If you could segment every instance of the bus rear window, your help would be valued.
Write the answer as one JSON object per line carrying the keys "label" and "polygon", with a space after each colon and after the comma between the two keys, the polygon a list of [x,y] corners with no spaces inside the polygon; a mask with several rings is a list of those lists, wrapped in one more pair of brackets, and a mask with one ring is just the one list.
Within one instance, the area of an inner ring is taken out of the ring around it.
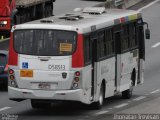
{"label": "bus rear window", "polygon": [[15,49],[17,53],[22,54],[32,55],[43,56],[59,56],[70,55],[74,52],[76,48],[76,44],[77,34],[76,32],[67,31],[55,30],[16,30],[18,31],[14,31],[14,49]]}

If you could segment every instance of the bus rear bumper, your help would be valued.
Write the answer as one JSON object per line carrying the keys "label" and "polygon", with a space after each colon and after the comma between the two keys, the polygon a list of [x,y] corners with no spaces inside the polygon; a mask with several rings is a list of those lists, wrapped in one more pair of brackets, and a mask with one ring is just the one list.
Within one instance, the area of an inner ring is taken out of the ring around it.
{"label": "bus rear bumper", "polygon": [[51,100],[55,101],[53,100],[59,101],[57,100],[62,101],[76,101],[81,102],[86,104],[90,104],[90,102],[89,98],[86,93],[84,93],[82,89],[72,90],[63,90],[55,91],[49,90],[51,91],[43,90],[33,90],[23,89],[15,88],[8,86],[8,90],[9,98],[12,100],[16,100],[14,101],[19,100],[29,99],[46,100]]}

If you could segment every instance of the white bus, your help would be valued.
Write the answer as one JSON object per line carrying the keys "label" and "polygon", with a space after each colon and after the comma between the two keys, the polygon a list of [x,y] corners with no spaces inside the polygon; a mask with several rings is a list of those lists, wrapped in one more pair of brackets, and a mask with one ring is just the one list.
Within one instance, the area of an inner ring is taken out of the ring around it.
{"label": "white bus", "polygon": [[131,10],[107,9],[99,7],[89,7],[82,10],[60,16],[55,16],[40,20],[14,26],[12,29],[10,42],[9,55],[9,77],[8,88],[9,98],[12,100],[19,101],[27,99],[31,99],[31,104],[33,108],[42,108],[51,105],[52,102],[59,101],[78,101],[85,104],[90,104],[97,108],[101,108],[105,98],[121,93],[123,98],[131,98],[133,87],[139,84],[143,83],[144,64],[145,56],[145,51],[144,24],[147,24],[146,37],[150,37],[150,32],[148,28],[148,24],[143,22],[141,13]]}

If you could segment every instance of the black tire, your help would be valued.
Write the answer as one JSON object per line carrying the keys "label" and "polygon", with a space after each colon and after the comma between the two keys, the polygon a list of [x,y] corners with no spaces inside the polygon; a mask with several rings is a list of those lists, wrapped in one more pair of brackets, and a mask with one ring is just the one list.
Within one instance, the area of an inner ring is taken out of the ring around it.
{"label": "black tire", "polygon": [[93,103],[92,105],[93,109],[101,109],[104,103],[104,85],[101,85],[100,93],[99,96],[99,100],[98,101]]}
{"label": "black tire", "polygon": [[133,91],[133,82],[132,82],[130,87],[131,88],[122,92],[122,97],[125,99],[130,99],[132,97]]}
{"label": "black tire", "polygon": [[31,100],[31,105],[33,109],[47,109],[51,107],[51,103],[46,102],[42,102],[34,100]]}

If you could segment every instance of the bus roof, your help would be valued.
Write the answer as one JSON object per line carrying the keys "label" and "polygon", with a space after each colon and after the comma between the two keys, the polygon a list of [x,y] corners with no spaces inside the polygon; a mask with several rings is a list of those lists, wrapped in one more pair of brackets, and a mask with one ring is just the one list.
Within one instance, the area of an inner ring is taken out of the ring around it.
{"label": "bus roof", "polygon": [[84,33],[91,32],[91,27],[94,26],[95,26],[96,29],[100,29],[105,27],[104,26],[108,27],[111,26],[125,22],[130,21],[141,18],[141,14],[139,12],[131,10],[119,9],[106,9],[105,12],[101,13],[96,13],[92,12],[90,13],[79,11],[81,12],[75,12],[68,14],[57,16],[55,16],[39,20],[34,21],[19,25],[16,26],[16,29],[55,29],[62,30],[77,31],[80,33]]}

